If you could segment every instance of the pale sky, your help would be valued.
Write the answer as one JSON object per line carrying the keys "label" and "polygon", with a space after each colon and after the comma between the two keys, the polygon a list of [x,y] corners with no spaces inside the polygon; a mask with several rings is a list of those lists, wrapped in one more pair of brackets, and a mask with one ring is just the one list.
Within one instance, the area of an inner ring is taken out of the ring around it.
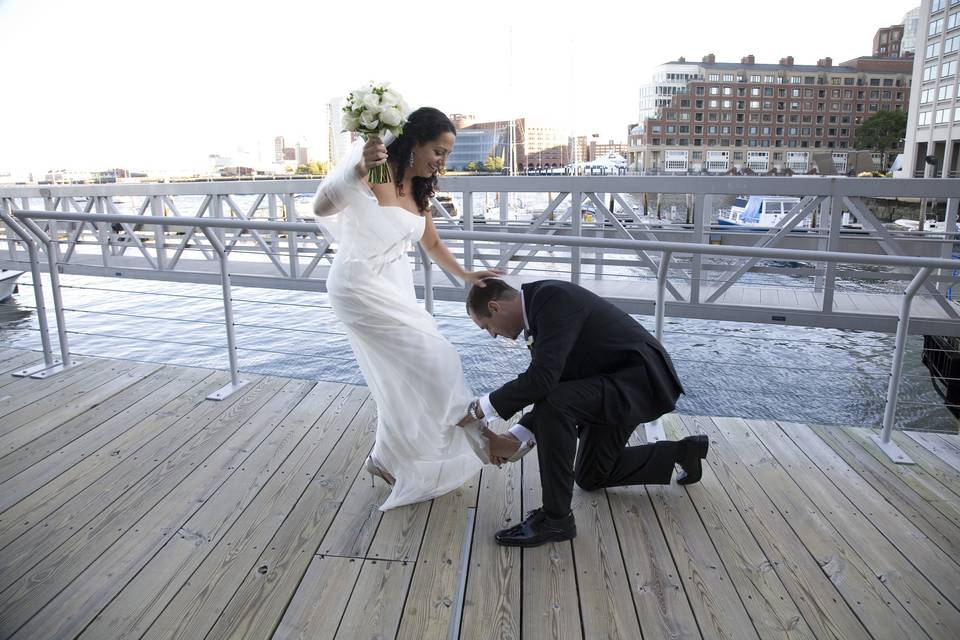
{"label": "pale sky", "polygon": [[412,106],[431,105],[448,112],[471,113],[484,120],[524,116],[550,122],[575,134],[595,134],[625,142],[627,125],[637,119],[639,87],[649,83],[653,67],[681,56],[693,61],[712,51],[719,61],[734,61],[752,52],[758,63],[773,63],[790,54],[802,65],[830,55],[836,63],[870,53],[876,28],[898,23],[920,0],[807,0],[798,4],[759,0],[647,2],[632,0],[592,0],[577,3],[512,0],[383,2],[198,0],[0,0],[0,173],[57,168],[96,170],[114,166],[150,170],[205,166],[207,154],[236,155],[238,148],[269,157],[276,134],[308,145],[314,158],[324,159],[327,146],[327,101],[371,80],[389,80]]}

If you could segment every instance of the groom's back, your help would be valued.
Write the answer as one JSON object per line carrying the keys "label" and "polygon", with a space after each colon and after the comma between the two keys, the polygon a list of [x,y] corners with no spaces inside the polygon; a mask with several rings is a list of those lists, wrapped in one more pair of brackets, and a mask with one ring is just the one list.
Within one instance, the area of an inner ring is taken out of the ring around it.
{"label": "groom's back", "polygon": [[[524,285],[524,295],[531,297],[527,303],[528,309],[537,309],[536,300],[537,296],[554,295],[560,291],[573,304],[586,308],[588,312],[575,345],[568,358],[565,373],[574,377],[602,371],[608,367],[620,367],[644,359],[644,351],[651,347],[662,352],[662,348],[653,336],[629,315],[615,305],[581,286],[559,280],[544,280]],[[549,319],[529,318],[531,326],[535,328],[540,322]]]}

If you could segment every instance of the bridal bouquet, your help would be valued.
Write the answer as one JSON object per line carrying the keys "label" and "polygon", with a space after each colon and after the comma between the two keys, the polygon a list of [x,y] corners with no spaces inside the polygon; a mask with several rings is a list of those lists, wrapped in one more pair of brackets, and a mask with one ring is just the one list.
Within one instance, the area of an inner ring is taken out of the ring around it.
{"label": "bridal bouquet", "polygon": [[[358,133],[365,141],[372,135],[385,136],[387,131],[397,137],[401,134],[409,112],[409,108],[401,95],[389,87],[389,82],[374,86],[373,82],[350,93],[343,108],[342,124],[345,131]],[[383,184],[391,181],[388,167],[385,163],[371,169],[368,176],[369,182],[373,184]]]}

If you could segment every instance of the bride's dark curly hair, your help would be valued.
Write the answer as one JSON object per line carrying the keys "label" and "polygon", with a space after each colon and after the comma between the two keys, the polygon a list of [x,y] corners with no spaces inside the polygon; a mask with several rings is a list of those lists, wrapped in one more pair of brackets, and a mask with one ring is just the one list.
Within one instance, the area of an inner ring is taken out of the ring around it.
{"label": "bride's dark curly hair", "polygon": [[[402,135],[393,141],[387,148],[388,156],[396,161],[396,167],[393,176],[399,196],[403,196],[402,180],[409,165],[408,161],[415,145],[430,142],[448,131],[456,136],[456,129],[452,122],[443,112],[431,107],[422,107],[409,114],[407,122],[404,126]],[[434,175],[428,178],[416,176],[412,177],[413,196],[419,210],[428,211],[430,204],[430,198],[434,195],[437,185],[437,177]]]}

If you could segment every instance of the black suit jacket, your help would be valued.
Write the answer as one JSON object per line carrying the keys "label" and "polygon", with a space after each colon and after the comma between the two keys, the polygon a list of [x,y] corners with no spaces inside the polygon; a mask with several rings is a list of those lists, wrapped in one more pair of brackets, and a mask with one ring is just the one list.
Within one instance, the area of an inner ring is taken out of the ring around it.
{"label": "black suit jacket", "polygon": [[597,295],[579,286],[564,281],[544,280],[523,285],[524,307],[529,327],[532,360],[527,370],[489,395],[491,404],[502,418],[507,419],[526,406],[544,399],[563,382],[599,376],[603,384],[603,416],[597,415],[597,423],[631,424],[650,421],[672,410],[683,389],[668,355],[660,343],[629,315]]}

